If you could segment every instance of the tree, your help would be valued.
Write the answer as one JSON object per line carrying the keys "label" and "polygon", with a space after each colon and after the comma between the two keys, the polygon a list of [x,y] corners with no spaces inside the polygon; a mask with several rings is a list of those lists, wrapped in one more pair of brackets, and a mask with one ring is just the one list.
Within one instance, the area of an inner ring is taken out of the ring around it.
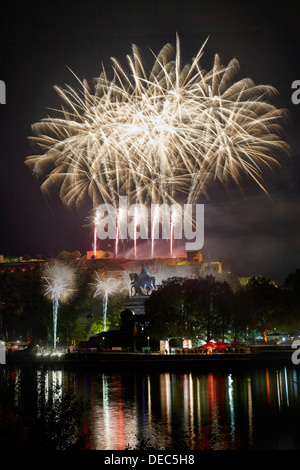
{"label": "tree", "polygon": [[65,250],[61,251],[56,257],[56,259],[61,260],[67,260],[72,259],[72,254],[69,252]]}
{"label": "tree", "polygon": [[[88,331],[90,333],[93,335],[97,335],[103,332],[104,332],[104,322],[103,317],[99,317],[97,320],[93,321],[91,325],[89,326]],[[110,323],[108,319],[106,322],[106,328],[109,329],[110,325]]]}
{"label": "tree", "polygon": [[124,310],[124,306],[126,302],[127,298],[127,296],[121,295],[113,295],[110,300],[109,298],[108,311],[108,318],[112,326],[120,326],[121,318],[121,312]]}
{"label": "tree", "polygon": [[227,283],[216,281],[211,275],[204,278],[196,278],[192,279],[175,277],[162,282],[158,289],[152,293],[150,297],[145,304],[145,310],[148,316],[149,322],[149,329],[151,336],[157,339],[164,337],[177,336],[187,337],[191,339],[196,337],[201,337],[207,341],[211,340],[213,337],[223,339],[226,331],[230,322],[230,303],[233,295],[231,289]]}
{"label": "tree", "polygon": [[224,340],[225,333],[228,329],[230,324],[230,307],[233,294],[229,285],[225,282],[218,281],[212,276],[207,276],[204,278],[186,279],[185,284],[185,300],[189,314],[189,319],[193,324],[194,331],[198,330],[198,335],[207,341],[216,338]]}
{"label": "tree", "polygon": [[277,327],[279,331],[286,332],[292,335],[300,335],[300,269],[296,269],[296,272],[289,273],[283,284],[281,291],[281,296],[280,303],[276,320],[278,325]]}
{"label": "tree", "polygon": [[72,254],[73,259],[79,259],[81,258],[81,254],[79,250],[75,250]]}
{"label": "tree", "polygon": [[153,339],[159,340],[163,337],[172,337],[187,336],[192,332],[188,328],[187,315],[185,311],[185,306],[183,292],[183,288],[184,278],[174,277],[162,282],[162,284],[151,295],[145,302],[145,311],[148,317],[150,323],[149,328],[149,333]]}
{"label": "tree", "polygon": [[71,340],[87,341],[89,338],[90,327],[91,327],[90,323],[86,317],[80,316],[82,317],[77,318],[74,323],[71,334]]}
{"label": "tree", "polygon": [[300,269],[296,269],[296,271],[292,273],[289,273],[283,284],[284,288],[288,289],[292,292],[300,299]]}
{"label": "tree", "polygon": [[278,309],[278,303],[280,296],[280,289],[271,281],[267,280],[261,276],[252,277],[248,282],[244,291],[244,312],[247,313],[249,326],[250,329],[257,329],[264,337],[266,342],[266,333],[275,327],[276,319],[276,313]]}
{"label": "tree", "polygon": [[28,332],[30,332],[30,336],[34,341],[47,336],[47,326],[51,317],[51,309],[44,297],[40,280],[40,271],[37,269],[32,271],[22,272],[17,271],[13,272],[5,272],[0,275],[1,296],[3,323],[3,329],[6,333],[6,338],[10,340],[22,337],[24,340]]}
{"label": "tree", "polygon": [[[250,332],[254,331],[254,325],[249,320],[249,314],[247,310],[248,306],[248,300],[247,300],[244,286],[237,291],[235,293],[232,300],[231,311],[232,316],[231,319],[231,339],[235,341],[247,339]],[[251,329],[248,328],[251,327]]]}

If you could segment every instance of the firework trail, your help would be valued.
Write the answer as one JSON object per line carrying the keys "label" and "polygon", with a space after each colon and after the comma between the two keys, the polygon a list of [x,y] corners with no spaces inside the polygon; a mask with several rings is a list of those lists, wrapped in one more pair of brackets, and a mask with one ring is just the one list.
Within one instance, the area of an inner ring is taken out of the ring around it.
{"label": "firework trail", "polygon": [[129,212],[129,215],[132,219],[129,225],[129,235],[130,233],[133,240],[134,250],[134,259],[138,258],[137,257],[137,244],[139,238],[148,239],[148,213],[147,213],[137,205],[134,205]]}
{"label": "firework trail", "polygon": [[70,296],[74,294],[75,290],[75,271],[71,267],[55,262],[44,266],[43,274],[42,278],[44,282],[45,295],[53,302],[53,327],[54,331],[53,336],[53,348],[56,349],[57,331],[57,322],[58,310],[60,302],[64,303],[68,300]]}
{"label": "firework trail", "polygon": [[136,260],[137,254],[137,235],[138,217],[138,212],[136,208],[135,211],[133,218],[134,230],[134,238],[133,236],[134,244],[134,257]]}
{"label": "firework trail", "polygon": [[255,85],[251,79],[247,78],[236,81],[240,63],[234,58],[226,67],[221,64],[219,56],[215,55],[212,70],[206,71],[200,65],[205,43],[190,64],[181,66],[179,37],[174,48],[167,43],[155,57],[153,68],[147,73],[137,46],[132,45],[132,55],[127,57],[129,68],[128,73],[116,59],[112,59],[112,80],[103,67],[101,75],[95,79],[93,89],[85,80],[79,81],[81,89],[54,87],[64,103],[58,117],[48,117],[33,125],[34,137],[29,137],[36,150],[35,155],[27,157],[26,162],[35,175],[45,178],[40,188],[47,193],[54,186],[60,188],[60,196],[66,207],[78,209],[89,200],[94,208],[102,202],[115,204],[119,196],[126,195],[130,204],[171,203],[181,201],[196,203],[200,198],[207,197],[217,181],[223,184],[234,182],[242,188],[243,177],[247,176],[266,191],[264,180],[265,171],[280,167],[279,156],[288,153],[288,147],[281,137],[285,111],[277,108],[270,103],[277,91],[269,85]]}
{"label": "firework trail", "polygon": [[93,242],[92,246],[95,259],[97,256],[97,224],[98,222],[97,217],[95,217],[93,229]]}
{"label": "firework trail", "polygon": [[154,256],[155,242],[155,232],[159,222],[159,210],[157,206],[156,206],[153,211],[153,222],[151,230],[151,258],[155,257]]}
{"label": "firework trail", "polygon": [[180,206],[176,205],[178,206],[173,206],[171,211],[170,218],[170,230],[169,245],[170,245],[169,249],[170,257],[173,258],[174,256],[174,239],[178,238],[178,236],[176,236],[176,228],[181,228],[181,216],[182,218],[181,210]]}

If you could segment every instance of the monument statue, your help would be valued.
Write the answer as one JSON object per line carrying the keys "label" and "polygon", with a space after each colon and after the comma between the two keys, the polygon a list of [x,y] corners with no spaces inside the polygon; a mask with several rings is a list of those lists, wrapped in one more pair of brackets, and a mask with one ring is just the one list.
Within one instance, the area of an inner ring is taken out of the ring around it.
{"label": "monument statue", "polygon": [[132,296],[137,295],[150,295],[153,290],[156,289],[156,280],[155,276],[149,274],[144,264],[143,266],[141,272],[138,276],[138,274],[134,272],[129,275],[131,280],[131,294]]}

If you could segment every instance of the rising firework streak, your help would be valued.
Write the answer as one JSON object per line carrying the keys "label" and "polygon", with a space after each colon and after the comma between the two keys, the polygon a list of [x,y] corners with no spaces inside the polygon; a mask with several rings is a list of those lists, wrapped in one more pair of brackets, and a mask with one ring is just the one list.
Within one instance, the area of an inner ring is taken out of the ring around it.
{"label": "rising firework streak", "polygon": [[185,239],[190,241],[185,243],[186,250],[199,250],[203,247],[204,237],[204,204],[196,204],[194,209],[192,204],[185,204],[183,208],[178,204],[174,204],[169,207],[167,204],[154,204],[149,211],[147,206],[142,204],[135,204],[127,207],[127,197],[120,198],[118,209],[113,204],[103,204],[98,206],[94,220],[97,236],[100,240],[104,240],[108,239],[115,240],[115,254],[117,257],[119,240],[126,240],[131,239],[134,243],[134,257],[137,258],[137,239],[147,240],[151,239],[151,254],[154,255],[154,246],[155,240],[162,239],[169,240],[170,244],[170,256],[173,257],[173,243],[175,239],[178,240]]}

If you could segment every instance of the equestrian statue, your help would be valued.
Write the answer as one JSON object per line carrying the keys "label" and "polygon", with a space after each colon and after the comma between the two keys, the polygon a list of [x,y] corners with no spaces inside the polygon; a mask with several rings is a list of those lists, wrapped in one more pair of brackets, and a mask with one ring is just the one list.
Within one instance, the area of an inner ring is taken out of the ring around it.
{"label": "equestrian statue", "polygon": [[153,292],[152,291],[156,289],[156,280],[155,276],[149,274],[144,264],[143,265],[140,275],[134,272],[129,275],[131,280],[131,294],[132,296],[137,295],[149,295]]}

